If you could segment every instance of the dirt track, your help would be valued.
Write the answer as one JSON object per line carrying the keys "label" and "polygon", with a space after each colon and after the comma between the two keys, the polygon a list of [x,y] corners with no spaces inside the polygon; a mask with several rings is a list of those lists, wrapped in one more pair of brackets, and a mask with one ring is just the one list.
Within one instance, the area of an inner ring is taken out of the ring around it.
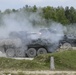
{"label": "dirt track", "polygon": [[76,75],[76,71],[1,71],[0,74],[1,75],[5,73],[9,73],[7,74],[9,75],[15,74],[22,73],[25,75]]}

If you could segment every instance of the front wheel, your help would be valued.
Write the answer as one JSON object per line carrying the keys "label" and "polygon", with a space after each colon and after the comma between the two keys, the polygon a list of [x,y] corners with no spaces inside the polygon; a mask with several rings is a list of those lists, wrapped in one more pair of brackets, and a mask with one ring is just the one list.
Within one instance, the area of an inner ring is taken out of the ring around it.
{"label": "front wheel", "polygon": [[35,57],[36,55],[36,49],[34,48],[29,48],[27,51],[27,56],[30,57]]}
{"label": "front wheel", "polygon": [[9,49],[7,49],[6,52],[6,56],[9,57],[14,57],[15,55],[15,50],[11,48]]}
{"label": "front wheel", "polygon": [[46,54],[47,52],[48,51],[44,48],[39,48],[37,52],[37,55],[42,54]]}

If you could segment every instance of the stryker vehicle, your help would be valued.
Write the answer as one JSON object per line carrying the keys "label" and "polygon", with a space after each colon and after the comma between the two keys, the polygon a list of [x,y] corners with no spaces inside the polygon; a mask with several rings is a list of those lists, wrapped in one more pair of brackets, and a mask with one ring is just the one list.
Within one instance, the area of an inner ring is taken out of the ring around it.
{"label": "stryker vehicle", "polygon": [[69,34],[68,35],[64,35],[63,39],[61,40],[60,41],[60,46],[63,50],[64,49],[68,50],[74,48],[72,47],[76,47],[76,36]]}
{"label": "stryker vehicle", "polygon": [[30,33],[26,31],[12,32],[10,33],[8,38],[4,39],[0,39],[0,50],[1,52],[6,54],[7,57],[34,57],[40,54],[55,52],[56,50],[62,46],[64,47],[65,46],[67,48],[72,47],[70,46],[76,45],[76,43],[75,39],[69,38],[68,37],[68,36],[62,34],[58,34],[57,32],[50,29],[41,29],[39,32],[35,33]]}
{"label": "stryker vehicle", "polygon": [[47,53],[54,52],[58,47],[59,46],[54,43],[51,43],[50,39],[47,37],[42,35],[44,35],[44,30],[40,30],[40,32],[36,33],[29,33],[25,31],[16,32],[12,32],[9,34],[9,38],[4,39],[0,39],[0,51],[4,52],[5,53],[7,57],[27,57],[25,56],[30,57],[35,57],[37,55]]}

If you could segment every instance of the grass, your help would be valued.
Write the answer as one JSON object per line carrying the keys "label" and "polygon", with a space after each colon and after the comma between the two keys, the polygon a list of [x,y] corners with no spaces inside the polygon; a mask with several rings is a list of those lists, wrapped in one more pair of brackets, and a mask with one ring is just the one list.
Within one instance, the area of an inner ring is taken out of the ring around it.
{"label": "grass", "polygon": [[70,50],[72,51],[67,51],[59,52],[48,54],[44,55],[46,54],[42,55],[40,55],[34,58],[34,60],[19,60],[8,58],[1,57],[0,60],[0,70],[50,70],[50,57],[53,56],[54,56],[55,60],[55,66],[56,70],[76,70],[76,51],[72,50],[74,51]]}
{"label": "grass", "polygon": [[63,70],[76,70],[76,51],[62,51],[64,52],[54,53],[53,55],[55,59],[55,61],[56,69]]}

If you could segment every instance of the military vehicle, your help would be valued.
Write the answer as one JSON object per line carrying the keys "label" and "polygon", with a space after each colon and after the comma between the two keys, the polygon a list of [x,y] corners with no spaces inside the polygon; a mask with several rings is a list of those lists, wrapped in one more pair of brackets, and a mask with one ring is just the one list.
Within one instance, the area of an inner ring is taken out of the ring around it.
{"label": "military vehicle", "polygon": [[57,31],[56,31],[49,29],[45,28],[47,29],[41,29],[39,32],[35,33],[37,32],[31,33],[30,33],[26,31],[12,32],[10,33],[8,38],[4,39],[6,38],[2,39],[0,39],[0,51],[2,51],[2,53],[5,53],[7,57],[34,57],[40,54],[55,52],[57,49],[61,47],[65,49],[65,48],[68,49],[72,47],[72,46],[76,46],[76,39],[72,38],[71,38],[67,35],[62,34],[58,34]]}
{"label": "military vehicle", "polygon": [[62,49],[66,49],[67,50],[72,49],[76,47],[76,36],[70,34],[66,35],[66,33],[61,41],[60,39],[60,46]]}
{"label": "military vehicle", "polygon": [[40,54],[49,53],[56,51],[56,49],[60,46],[56,43],[52,42],[52,40],[50,38],[51,35],[48,29],[41,29],[39,32],[35,33],[29,33],[26,31],[12,32],[10,33],[8,38],[4,39],[1,39],[0,42],[0,50],[6,54],[8,58],[9,57],[27,57],[25,56],[30,57],[34,57]]}

